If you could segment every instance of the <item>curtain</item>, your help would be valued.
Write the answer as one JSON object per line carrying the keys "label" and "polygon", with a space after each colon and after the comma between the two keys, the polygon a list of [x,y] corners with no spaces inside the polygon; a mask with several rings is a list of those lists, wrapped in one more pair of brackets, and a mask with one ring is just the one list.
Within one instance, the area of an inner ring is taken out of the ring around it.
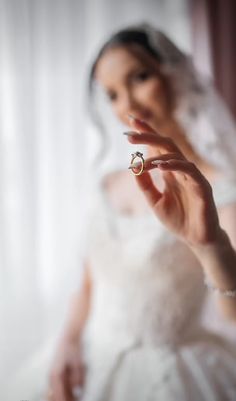
{"label": "curtain", "polygon": [[236,119],[236,95],[235,91],[236,83],[235,71],[236,67],[236,51],[235,46],[236,28],[235,24],[236,10],[236,4],[234,0],[217,0],[213,1],[209,0],[202,0],[196,1],[192,0],[191,5],[193,41],[193,51],[195,56],[195,60],[199,68],[213,77],[216,87],[224,99]]}
{"label": "curtain", "polygon": [[86,209],[89,202],[90,172],[90,159],[95,150],[94,129],[88,118],[84,101],[88,68],[99,44],[114,30],[131,23],[149,21],[170,35],[186,52],[191,50],[186,0],[169,1],[153,0],[126,1],[96,0],[79,1],[73,0],[0,0],[0,300],[0,399],[8,400],[31,399],[46,377],[46,372],[56,341],[64,322],[70,296],[79,287],[84,255],[84,242],[86,226]]}

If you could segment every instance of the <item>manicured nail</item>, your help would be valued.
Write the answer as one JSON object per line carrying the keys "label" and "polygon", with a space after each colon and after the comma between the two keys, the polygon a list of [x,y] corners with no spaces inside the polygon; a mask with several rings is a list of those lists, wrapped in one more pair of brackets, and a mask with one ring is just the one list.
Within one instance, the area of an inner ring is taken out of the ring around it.
{"label": "manicured nail", "polygon": [[72,391],[74,398],[80,398],[83,392],[82,387],[77,385],[78,386],[75,386],[72,390]]}
{"label": "manicured nail", "polygon": [[160,165],[163,164],[161,165],[165,164],[169,164],[168,161],[160,160],[155,160],[150,163],[153,165]]}
{"label": "manicured nail", "polygon": [[141,167],[141,163],[139,162],[134,162],[136,163],[132,163],[128,168],[129,169]]}
{"label": "manicured nail", "polygon": [[142,123],[145,123],[145,121],[137,118],[134,116],[130,114],[128,114],[129,119],[135,121]]}
{"label": "manicured nail", "polygon": [[128,114],[129,119],[132,120],[136,120],[136,117],[130,114]]}
{"label": "manicured nail", "polygon": [[132,136],[134,136],[138,134],[140,135],[141,133],[137,131],[127,131],[129,132],[124,132],[123,135]]}

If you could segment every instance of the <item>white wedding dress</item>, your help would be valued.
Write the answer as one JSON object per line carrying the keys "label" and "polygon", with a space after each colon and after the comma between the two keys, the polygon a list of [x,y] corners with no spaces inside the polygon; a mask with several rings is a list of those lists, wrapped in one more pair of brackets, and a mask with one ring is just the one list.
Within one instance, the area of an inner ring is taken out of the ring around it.
{"label": "white wedding dress", "polygon": [[[236,350],[216,335],[203,328],[200,323],[200,314],[204,302],[206,290],[203,283],[202,269],[195,257],[186,245],[165,229],[152,212],[139,216],[132,216],[119,213],[109,204],[106,193],[100,185],[96,198],[97,206],[94,213],[89,232],[90,263],[93,281],[93,291],[91,303],[91,314],[85,329],[83,340],[84,357],[87,367],[87,378],[82,401],[221,401],[236,400]],[[217,206],[236,201],[236,180],[219,182],[213,187]]]}

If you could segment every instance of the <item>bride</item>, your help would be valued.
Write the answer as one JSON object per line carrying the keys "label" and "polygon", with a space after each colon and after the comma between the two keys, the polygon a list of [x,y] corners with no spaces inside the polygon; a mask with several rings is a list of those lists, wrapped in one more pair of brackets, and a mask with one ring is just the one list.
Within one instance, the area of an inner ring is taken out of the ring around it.
{"label": "bride", "polygon": [[94,208],[89,231],[88,252],[81,289],[73,298],[67,325],[57,349],[50,376],[48,398],[52,401],[66,401],[77,399],[84,401],[217,401],[236,400],[236,351],[222,338],[212,333],[200,324],[200,315],[207,293],[213,293],[222,315],[232,321],[236,321],[236,195],[235,154],[236,142],[234,126],[230,116],[213,89],[195,70],[189,58],[184,54],[163,34],[147,24],[126,28],[116,33],[104,44],[92,66],[90,78],[90,103],[92,109],[98,88],[106,94],[114,113],[122,123],[129,127],[123,138],[136,146],[147,145],[146,158],[139,152],[133,154],[131,165],[124,170],[118,170],[102,176],[94,194]]}

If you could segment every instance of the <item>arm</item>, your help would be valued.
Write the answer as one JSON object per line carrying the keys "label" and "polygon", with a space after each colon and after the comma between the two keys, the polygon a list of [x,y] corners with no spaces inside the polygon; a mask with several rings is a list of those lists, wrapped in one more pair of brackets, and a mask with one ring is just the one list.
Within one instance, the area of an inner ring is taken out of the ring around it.
{"label": "arm", "polygon": [[85,324],[89,313],[90,301],[92,286],[88,263],[86,263],[81,286],[80,291],[73,294],[69,308],[69,311],[66,325],[63,332],[61,341],[66,341],[70,342],[79,341]]}
{"label": "arm", "polygon": [[[194,164],[187,160],[175,143],[170,139],[160,135],[144,122],[136,119],[129,122],[134,131],[128,133],[129,142],[136,144],[144,144],[150,146],[153,155],[154,151],[158,156],[146,159],[144,165],[144,173],[135,176],[138,185],[144,194],[155,215],[166,227],[184,241],[197,256],[203,268],[205,274],[212,286],[222,291],[236,290],[236,252],[232,245],[236,243],[236,235],[234,223],[236,215],[235,210],[222,210],[219,217],[215,204],[210,184]],[[218,298],[221,309],[225,315],[236,321],[236,293],[233,298],[221,293]],[[163,192],[156,186],[149,172],[154,166],[161,171],[165,184]],[[141,168],[135,164],[132,168]]]}
{"label": "arm", "polygon": [[74,389],[77,387],[83,388],[85,376],[85,369],[80,347],[80,340],[83,329],[89,313],[91,290],[91,281],[88,264],[86,264],[80,291],[74,294],[72,298],[67,321],[56,350],[49,377],[49,395],[48,399],[51,401],[71,401],[74,399],[73,394]]}
{"label": "arm", "polygon": [[[230,205],[223,208],[219,211],[219,219],[221,228],[218,237],[215,242],[209,245],[192,247],[193,252],[195,253],[204,269],[204,272],[210,283],[216,288],[223,290],[236,290],[236,209],[236,205]],[[231,320],[236,321],[236,297],[230,297],[219,295],[217,298],[217,304],[220,310],[225,316]]]}

